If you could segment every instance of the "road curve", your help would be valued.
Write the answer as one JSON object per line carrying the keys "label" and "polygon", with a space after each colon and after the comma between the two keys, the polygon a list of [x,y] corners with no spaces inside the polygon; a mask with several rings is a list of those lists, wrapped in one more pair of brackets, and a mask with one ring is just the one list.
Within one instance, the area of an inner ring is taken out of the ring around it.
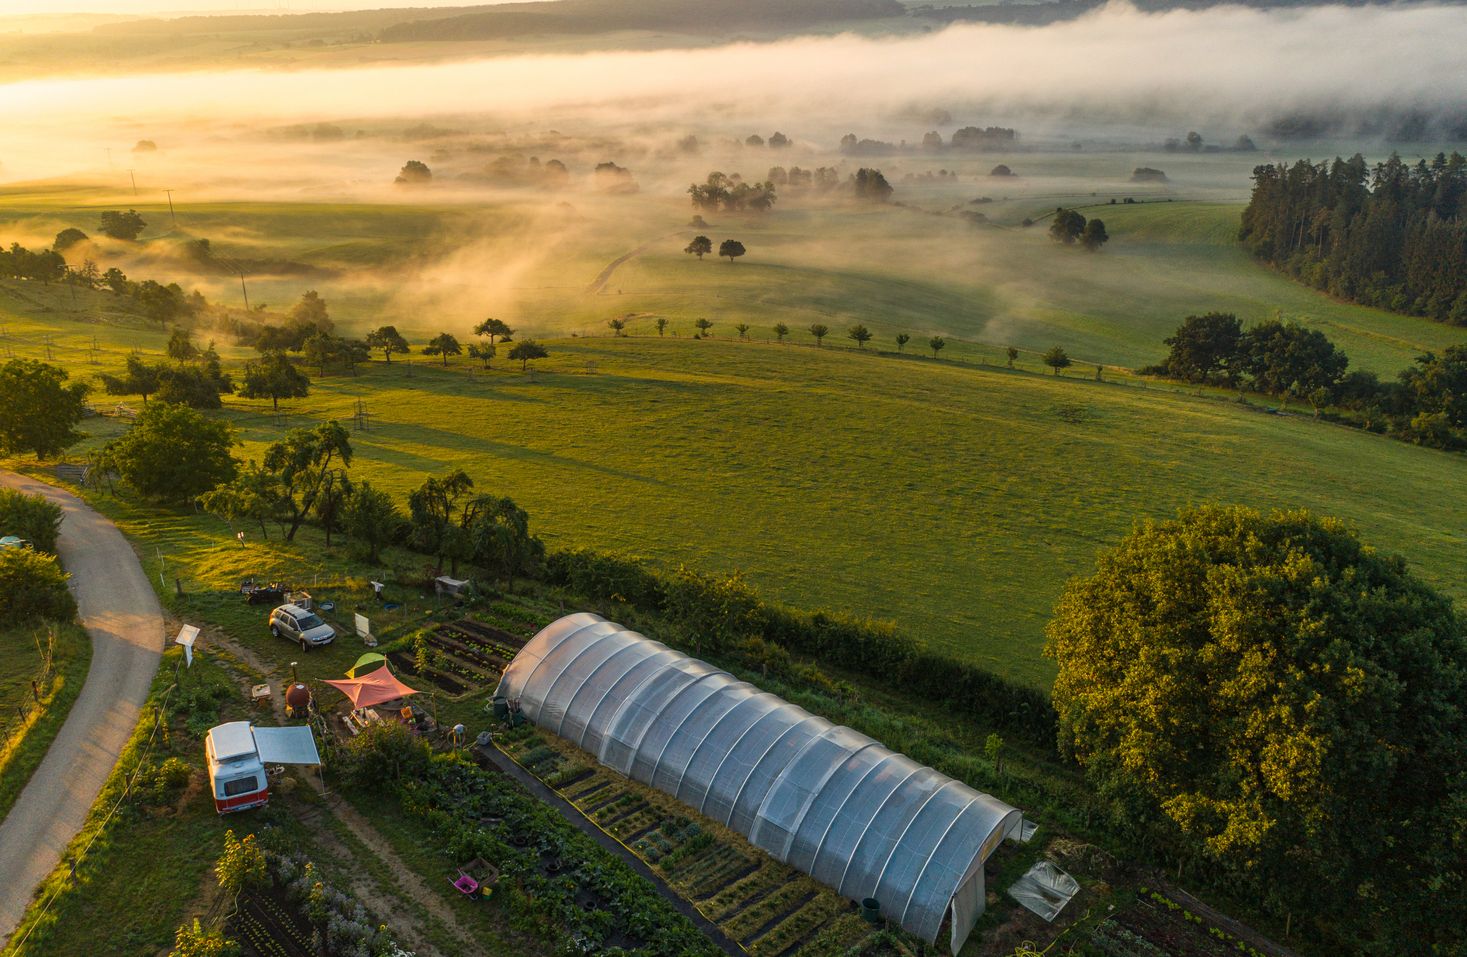
{"label": "road curve", "polygon": [[161,608],[134,551],[115,525],[71,494],[28,477],[0,472],[0,485],[43,496],[64,509],[58,549],[92,644],[92,658],[83,688],[46,755],[0,826],[0,942],[10,939],[39,883],[50,873],[81,826],[137,722],[161,658],[165,637]]}

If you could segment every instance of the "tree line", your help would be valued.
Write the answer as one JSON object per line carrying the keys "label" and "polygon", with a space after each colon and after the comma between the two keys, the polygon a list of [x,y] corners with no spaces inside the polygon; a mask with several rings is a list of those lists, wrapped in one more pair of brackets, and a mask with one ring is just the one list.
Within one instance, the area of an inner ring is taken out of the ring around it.
{"label": "tree line", "polygon": [[1368,305],[1467,326],[1467,158],[1454,151],[1409,166],[1395,155],[1371,168],[1360,155],[1331,162],[1260,165],[1253,170],[1253,192],[1242,218],[1239,237],[1254,255],[1300,280],[1336,296]]}
{"label": "tree line", "polygon": [[1445,449],[1467,448],[1467,345],[1450,346],[1440,354],[1426,352],[1392,381],[1381,381],[1375,373],[1363,370],[1347,371],[1349,358],[1322,333],[1293,322],[1270,320],[1245,329],[1234,314],[1217,312],[1187,317],[1172,336],[1163,341],[1171,348],[1164,362],[1137,371],[1195,383],[1247,389],[1284,399],[1295,398],[1308,402],[1317,415],[1326,416],[1414,443]]}
{"label": "tree line", "polygon": [[106,290],[117,296],[131,299],[146,317],[158,323],[166,323],[197,314],[207,304],[199,292],[187,293],[176,283],[162,284],[153,280],[132,281],[120,268],[112,267],[103,271],[89,258],[79,266],[71,269],[59,250],[67,247],[67,233],[79,234],[80,240],[72,238],[71,243],[88,238],[80,230],[68,229],[58,235],[56,248],[32,250],[13,242],[8,250],[0,250],[0,278],[39,281],[45,284],[64,282],[84,288]]}

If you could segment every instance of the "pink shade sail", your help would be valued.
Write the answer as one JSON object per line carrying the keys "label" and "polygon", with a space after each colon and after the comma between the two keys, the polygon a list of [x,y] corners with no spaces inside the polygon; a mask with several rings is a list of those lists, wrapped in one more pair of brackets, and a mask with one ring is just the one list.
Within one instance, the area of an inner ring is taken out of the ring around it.
{"label": "pink shade sail", "polygon": [[370,707],[418,693],[397,679],[390,671],[385,663],[381,668],[360,677],[325,681],[325,683],[335,687],[350,699],[354,709]]}

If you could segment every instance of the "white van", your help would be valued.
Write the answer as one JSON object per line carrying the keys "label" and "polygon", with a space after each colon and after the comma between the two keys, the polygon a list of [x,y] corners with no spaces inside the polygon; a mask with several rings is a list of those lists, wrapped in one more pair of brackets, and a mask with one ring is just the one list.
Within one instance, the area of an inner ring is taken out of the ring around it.
{"label": "white van", "polygon": [[318,765],[322,762],[309,726],[257,728],[245,720],[220,724],[209,731],[205,741],[206,757],[211,789],[217,812],[221,814],[262,806],[269,801],[269,785],[265,763]]}
{"label": "white van", "polygon": [[269,792],[268,781],[249,722],[237,721],[217,726],[209,731],[206,740],[206,757],[211,787],[217,812],[221,814],[261,806],[268,802]]}

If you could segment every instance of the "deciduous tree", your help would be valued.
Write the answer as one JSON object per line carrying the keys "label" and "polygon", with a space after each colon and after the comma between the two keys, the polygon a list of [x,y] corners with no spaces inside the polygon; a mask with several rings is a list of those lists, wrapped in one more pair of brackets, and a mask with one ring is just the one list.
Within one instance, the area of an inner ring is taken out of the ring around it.
{"label": "deciduous tree", "polygon": [[32,453],[40,460],[54,456],[84,437],[76,428],[85,411],[86,386],[81,383],[67,383],[68,373],[57,367],[30,359],[12,359],[0,367],[0,455]]}
{"label": "deciduous tree", "polygon": [[869,329],[862,324],[855,324],[848,328],[847,337],[852,340],[857,342],[859,348],[864,349],[864,344],[872,338],[872,334]]}
{"label": "deciduous tree", "polygon": [[910,336],[905,333],[899,333],[895,338],[900,353],[904,352],[904,347],[910,340]]}
{"label": "deciduous tree", "polygon": [[809,326],[809,332],[817,340],[817,347],[821,347],[824,337],[829,334],[830,330],[826,324],[820,323],[814,323]]}
{"label": "deciduous tree", "polygon": [[685,253],[694,255],[700,260],[707,254],[711,253],[713,249],[712,243],[709,237],[702,235],[698,235],[684,248]]}
{"label": "deciduous tree", "polygon": [[263,468],[277,478],[281,495],[281,504],[286,512],[286,540],[290,541],[315,507],[321,491],[336,470],[348,467],[353,456],[347,430],[335,419],[311,429],[293,429],[281,440],[268,447],[263,460]]}
{"label": "deciduous tree", "polygon": [[380,349],[383,353],[384,360],[389,364],[393,353],[404,354],[411,352],[409,344],[393,325],[384,325],[368,333],[364,341],[371,349]]}
{"label": "deciduous tree", "polygon": [[227,423],[210,419],[186,405],[159,402],[147,407],[126,433],[104,446],[101,460],[142,496],[157,501],[181,503],[189,501],[235,478],[238,466],[231,454],[234,443],[233,432]]}
{"label": "deciduous tree", "polygon": [[422,349],[423,354],[441,356],[443,366],[447,368],[449,355],[462,355],[462,348],[457,339],[450,333],[442,332],[429,341]]}
{"label": "deciduous tree", "polygon": [[527,369],[530,360],[549,358],[549,354],[547,349],[531,338],[515,343],[508,355],[510,359],[522,362],[522,371]]}
{"label": "deciduous tree", "polygon": [[744,246],[740,241],[729,239],[722,242],[719,248],[719,256],[729,258],[731,263],[737,258],[745,255],[746,250]]}
{"label": "deciduous tree", "polygon": [[1042,357],[1042,361],[1053,369],[1056,377],[1062,369],[1070,366],[1073,362],[1061,346],[1055,345],[1046,351]]}
{"label": "deciduous tree", "polygon": [[257,360],[246,363],[239,395],[248,398],[271,398],[273,410],[278,411],[278,401],[283,398],[305,397],[309,392],[310,380],[280,351],[268,351]]}
{"label": "deciduous tree", "polygon": [[940,351],[945,347],[946,342],[943,336],[932,336],[929,340],[928,347],[932,350],[934,359],[938,358]]}
{"label": "deciduous tree", "polygon": [[1300,511],[1265,514],[1248,508],[1207,506],[1183,511],[1175,520],[1141,522],[1119,546],[1101,556],[1094,575],[1069,582],[1047,629],[1046,652],[1059,666],[1053,692],[1063,748],[1084,768],[1091,785],[1125,824],[1172,840],[1178,854],[1209,861],[1278,910],[1301,911],[1333,923],[1357,954],[1395,954],[1408,938],[1414,953],[1436,953],[1459,933],[1467,899],[1440,890],[1461,864],[1462,813],[1467,797],[1467,626],[1451,601],[1411,574],[1402,559],[1368,548],[1341,522]]}

